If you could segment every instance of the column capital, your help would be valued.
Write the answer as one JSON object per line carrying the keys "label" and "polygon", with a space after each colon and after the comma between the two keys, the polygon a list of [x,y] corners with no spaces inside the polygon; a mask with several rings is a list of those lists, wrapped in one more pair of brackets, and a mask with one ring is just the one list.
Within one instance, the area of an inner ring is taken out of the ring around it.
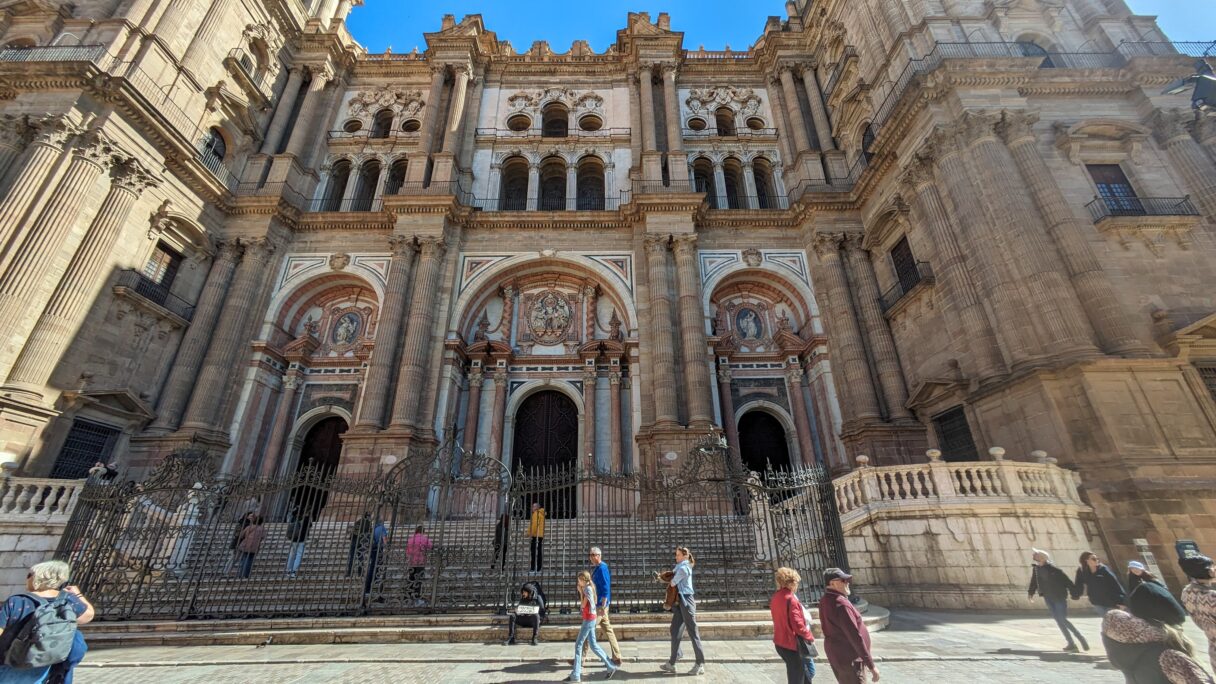
{"label": "column capital", "polygon": [[1193,113],[1188,110],[1176,109],[1155,109],[1147,121],[1157,142],[1163,146],[1177,139],[1190,136],[1187,126],[1193,119]]}
{"label": "column capital", "polygon": [[504,368],[497,368],[493,374],[493,378],[496,388],[500,388],[505,389],[508,379],[508,371]]}
{"label": "column capital", "polygon": [[899,181],[901,185],[911,188],[914,192],[935,182],[933,170],[933,158],[917,152],[899,175]]}
{"label": "column capital", "polygon": [[417,238],[420,250],[423,258],[441,258],[446,251],[447,245],[445,238],[441,236],[426,236]]}
{"label": "column capital", "polygon": [[1001,119],[997,126],[998,132],[1007,145],[1012,145],[1016,143],[1035,142],[1036,136],[1033,127],[1039,120],[1039,113],[1019,110],[1006,110],[1002,112]]}
{"label": "column capital", "polygon": [[335,74],[335,69],[327,62],[322,63],[307,63],[300,66],[309,72],[313,79],[326,83],[334,78]]}
{"label": "column capital", "polygon": [[393,258],[400,258],[409,256],[417,250],[414,238],[411,236],[393,235],[388,238],[389,247]]}
{"label": "column capital", "polygon": [[794,72],[796,71],[799,65],[798,62],[790,60],[782,60],[777,63],[776,68],[776,72],[779,77],[788,74],[792,77]]}
{"label": "column capital", "polygon": [[6,114],[0,117],[0,142],[15,147],[23,147],[29,143],[34,132],[28,121],[28,116]]}
{"label": "column capital", "polygon": [[684,256],[695,254],[698,237],[696,233],[687,233],[674,236],[672,239],[673,250],[677,255]]}
{"label": "column capital", "polygon": [[293,370],[289,370],[284,376],[282,381],[283,389],[286,390],[294,390],[298,388],[300,383],[300,379],[298,373]]}
{"label": "column capital", "polygon": [[28,134],[33,142],[61,149],[74,137],[84,132],[82,128],[65,117],[61,116],[47,116],[32,120],[27,120]]}
{"label": "column capital", "polygon": [[717,376],[720,383],[728,385],[732,383],[732,375],[728,364],[720,364],[717,369]]}
{"label": "column capital", "polygon": [[263,263],[267,262],[276,249],[276,245],[269,238],[262,236],[263,237],[241,238],[240,241],[244,249],[244,255],[247,261],[251,259],[255,261]]}
{"label": "column capital", "polygon": [[124,158],[118,148],[106,137],[95,131],[84,133],[77,141],[73,153],[75,157],[99,167],[111,167],[116,160]]}
{"label": "column capital", "polygon": [[934,161],[961,152],[958,137],[958,129],[954,126],[946,126],[938,125],[929,135],[916,154],[927,159]]}
{"label": "column capital", "polygon": [[432,76],[432,78],[446,76],[447,68],[446,64],[433,63],[428,66],[428,69]]}
{"label": "column capital", "polygon": [[661,255],[666,252],[670,239],[670,235],[657,235],[649,234],[644,236],[644,245],[645,249],[649,255],[654,256]]}
{"label": "column capital", "polygon": [[453,72],[457,77],[462,76],[469,77],[473,72],[472,64],[464,63],[457,63],[452,65]]}
{"label": "column capital", "polygon": [[659,65],[662,74],[665,79],[669,78],[674,81],[679,71],[678,65],[671,63],[663,63]]}
{"label": "column capital", "polygon": [[467,380],[470,387],[479,386],[484,380],[485,374],[483,369],[479,368],[475,368],[470,370],[467,375]]}
{"label": "column capital", "polygon": [[[589,366],[584,366],[583,373],[583,381],[593,386],[598,376],[598,370],[594,364]],[[584,385],[584,390],[588,389],[587,384]]]}
{"label": "column capital", "polygon": [[868,257],[869,252],[863,247],[864,239],[864,235],[860,233],[851,232],[843,234],[842,245],[846,252],[852,255]]}
{"label": "column capital", "polygon": [[794,385],[802,383],[804,372],[801,364],[796,363],[788,366],[784,371],[786,378],[789,383]]}
{"label": "column capital", "polygon": [[622,380],[622,374],[619,369],[609,370],[608,377],[609,381],[611,385],[619,385]]}
{"label": "column capital", "polygon": [[244,252],[244,248],[239,239],[225,239],[217,242],[217,261],[225,261],[234,263],[240,259]]}
{"label": "column capital", "polygon": [[968,144],[973,145],[988,139],[997,140],[996,124],[1000,121],[999,116],[985,112],[967,110],[957,123],[957,131]]}
{"label": "column capital", "polygon": [[111,169],[111,178],[114,185],[139,195],[146,189],[158,187],[161,183],[160,176],[154,175],[134,158],[125,158],[114,164]]}
{"label": "column capital", "polygon": [[513,283],[505,283],[499,287],[502,295],[505,299],[509,300],[513,299],[516,292],[516,289]]}
{"label": "column capital", "polygon": [[842,243],[845,238],[845,234],[840,232],[816,232],[813,237],[812,242],[812,246],[818,256],[822,257],[831,257],[838,258]]}

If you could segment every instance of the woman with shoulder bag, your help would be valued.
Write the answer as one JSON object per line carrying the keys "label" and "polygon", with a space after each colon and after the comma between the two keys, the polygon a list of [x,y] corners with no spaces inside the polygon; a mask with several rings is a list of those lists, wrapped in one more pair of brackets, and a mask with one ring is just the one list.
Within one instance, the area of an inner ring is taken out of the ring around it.
{"label": "woman with shoulder bag", "polygon": [[773,639],[777,653],[785,663],[788,684],[810,684],[815,674],[814,658],[817,653],[808,613],[801,603],[796,594],[801,577],[795,570],[783,566],[775,572],[777,588],[770,601],[770,611],[773,622],[774,634]]}

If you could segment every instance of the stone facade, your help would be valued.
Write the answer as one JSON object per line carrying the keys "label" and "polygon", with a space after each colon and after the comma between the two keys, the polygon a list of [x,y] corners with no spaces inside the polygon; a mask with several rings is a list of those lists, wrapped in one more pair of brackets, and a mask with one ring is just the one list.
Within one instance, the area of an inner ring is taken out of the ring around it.
{"label": "stone facade", "polygon": [[1168,559],[1176,536],[1216,548],[1216,303],[1213,299],[1216,123],[1192,118],[1186,97],[1158,94],[1193,63],[1120,0],[913,0],[873,4],[792,1],[747,51],[687,50],[666,15],[633,14],[603,54],[578,41],[562,54],[542,41],[519,53],[475,16],[444,18],[422,53],[367,55],[344,27],[353,1],[35,1],[2,5],[0,13],[0,301],[0,450],[27,475],[68,475],[95,456],[115,459],[136,474],[188,443],[222,452],[227,472],[274,476],[316,455],[314,428],[332,418],[345,425],[337,468],[374,471],[416,448],[448,443],[519,465],[556,453],[531,443],[537,424],[516,418],[544,391],[577,413],[578,434],[563,435],[561,454],[585,469],[660,473],[709,432],[720,431],[750,466],[821,463],[843,474],[864,454],[881,466],[917,462],[927,446],[967,460],[1001,444],[1018,460],[1041,448],[1078,473],[1113,558],[1131,557],[1135,537]]}

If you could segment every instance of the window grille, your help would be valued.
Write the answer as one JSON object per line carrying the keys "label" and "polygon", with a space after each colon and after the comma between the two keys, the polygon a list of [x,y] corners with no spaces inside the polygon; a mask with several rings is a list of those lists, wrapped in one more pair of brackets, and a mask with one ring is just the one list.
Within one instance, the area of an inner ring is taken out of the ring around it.
{"label": "window grille", "polygon": [[963,408],[960,406],[949,410],[933,418],[934,427],[937,434],[944,461],[959,461],[974,460],[979,457],[970,428]]}
{"label": "window grille", "polygon": [[78,418],[73,423],[57,458],[51,474],[52,479],[79,479],[87,476],[87,471],[97,462],[108,463],[121,431],[109,426]]}
{"label": "window grille", "polygon": [[911,250],[907,237],[903,236],[890,251],[890,257],[900,286],[905,294],[910,291],[921,281],[921,275],[916,260]]}

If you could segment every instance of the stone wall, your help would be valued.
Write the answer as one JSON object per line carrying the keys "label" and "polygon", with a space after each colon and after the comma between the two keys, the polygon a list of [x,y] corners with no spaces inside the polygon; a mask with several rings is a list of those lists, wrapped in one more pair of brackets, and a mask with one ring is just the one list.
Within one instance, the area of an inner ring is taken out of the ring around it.
{"label": "stone wall", "polygon": [[1025,609],[1039,605],[1026,599],[1032,547],[1049,551],[1059,566],[1071,575],[1081,552],[1092,549],[1104,556],[1090,509],[1080,501],[1073,474],[1050,463],[998,462],[945,463],[938,461],[916,466],[862,467],[835,482],[848,558],[861,595],[882,606],[954,609]]}
{"label": "stone wall", "polygon": [[0,595],[6,596],[25,590],[26,573],[32,565],[52,558],[69,520],[84,481],[70,480],[46,480],[4,477],[0,482]]}

